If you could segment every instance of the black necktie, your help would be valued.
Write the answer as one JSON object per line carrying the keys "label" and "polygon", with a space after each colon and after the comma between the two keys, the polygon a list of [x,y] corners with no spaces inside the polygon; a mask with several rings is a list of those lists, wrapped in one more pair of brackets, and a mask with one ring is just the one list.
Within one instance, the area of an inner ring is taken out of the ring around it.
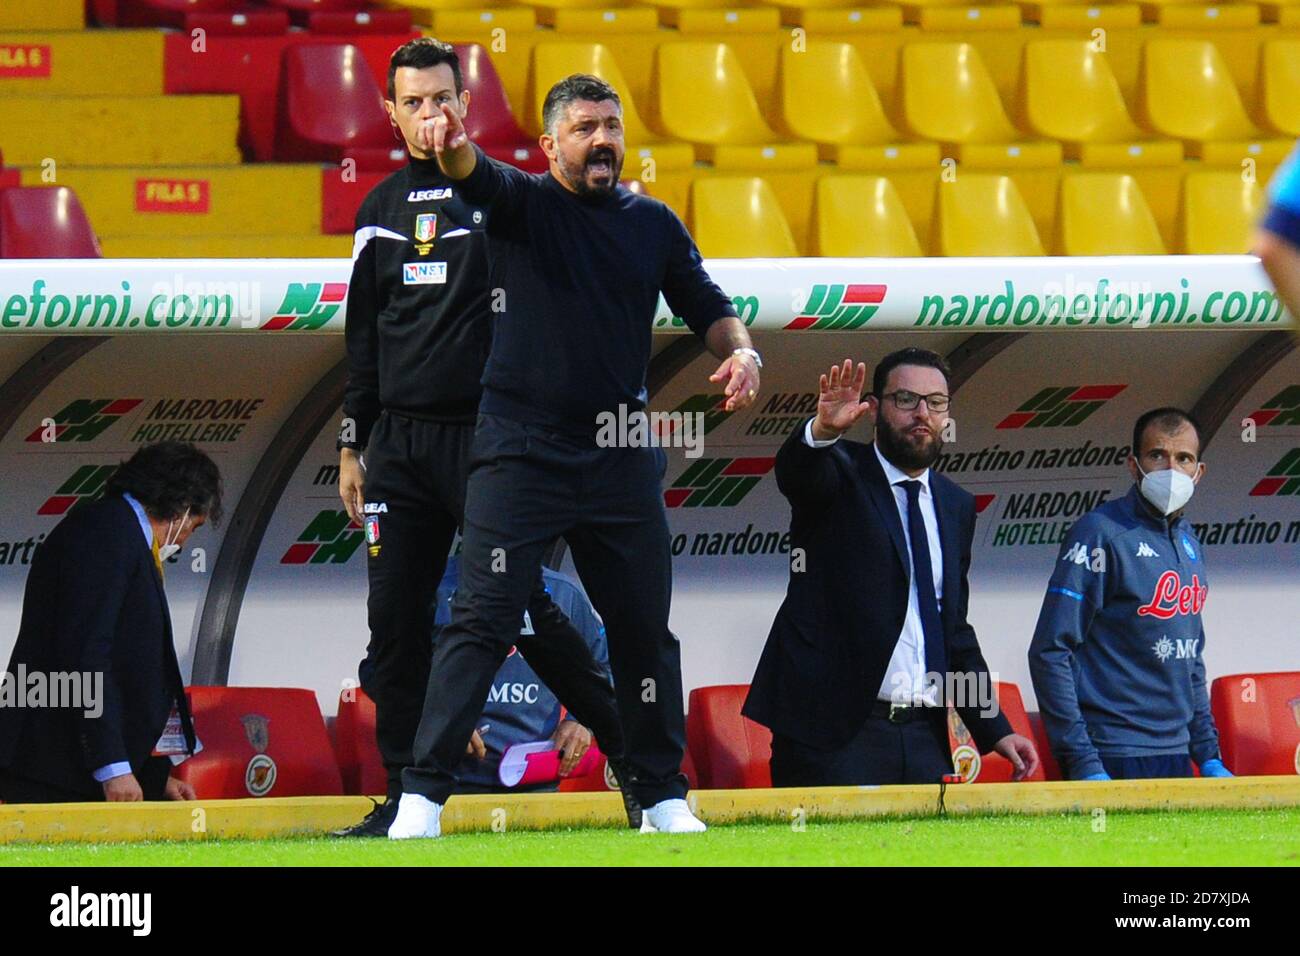
{"label": "black necktie", "polygon": [[945,674],[947,666],[941,619],[935,590],[929,542],[919,503],[919,495],[923,484],[917,479],[902,482],[908,498],[907,519],[910,539],[913,577],[916,584],[920,614],[924,635],[926,670],[931,673]]}

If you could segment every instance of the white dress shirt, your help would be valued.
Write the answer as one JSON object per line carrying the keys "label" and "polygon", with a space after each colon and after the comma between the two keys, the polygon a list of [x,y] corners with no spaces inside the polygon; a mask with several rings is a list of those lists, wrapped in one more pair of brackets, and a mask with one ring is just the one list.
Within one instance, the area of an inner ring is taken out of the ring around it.
{"label": "white dress shirt", "polygon": [[[877,696],[881,700],[904,704],[937,703],[937,687],[926,687],[924,679],[926,673],[924,632],[919,607],[919,597],[915,581],[910,580],[908,606],[903,625]],[[927,536],[936,598],[941,609],[943,597],[943,575],[942,550],[938,532],[938,521],[930,485],[928,468],[914,479],[896,467],[881,454],[877,444],[872,447],[891,487],[900,520],[907,549],[907,572],[912,579],[911,543],[907,512],[908,503],[907,492],[902,483],[911,480],[920,481],[919,505]],[[809,447],[823,448],[834,444],[838,439],[818,440],[813,437],[811,418],[805,427],[804,441]]]}

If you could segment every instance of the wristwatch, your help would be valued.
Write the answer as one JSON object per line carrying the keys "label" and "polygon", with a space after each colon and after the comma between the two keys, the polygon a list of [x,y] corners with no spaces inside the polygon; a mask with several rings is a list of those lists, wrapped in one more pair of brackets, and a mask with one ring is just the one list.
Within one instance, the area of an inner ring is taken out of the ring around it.
{"label": "wristwatch", "polygon": [[760,353],[756,349],[749,347],[740,347],[733,350],[732,355],[745,354],[753,358],[758,368],[762,370],[763,364]]}

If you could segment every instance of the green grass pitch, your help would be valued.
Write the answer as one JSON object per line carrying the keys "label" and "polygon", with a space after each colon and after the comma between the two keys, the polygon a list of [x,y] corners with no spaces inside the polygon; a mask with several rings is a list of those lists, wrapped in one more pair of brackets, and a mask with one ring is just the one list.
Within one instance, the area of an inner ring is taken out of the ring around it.
{"label": "green grass pitch", "polygon": [[1086,814],[903,818],[807,823],[801,831],[791,824],[746,824],[715,827],[703,835],[659,835],[607,829],[528,831],[451,835],[432,841],[297,839],[82,845],[17,845],[0,847],[0,866],[371,866],[582,865],[587,866],[874,865],[1295,866],[1300,865],[1300,807],[1267,810],[1152,812],[1108,812],[1103,819]]}

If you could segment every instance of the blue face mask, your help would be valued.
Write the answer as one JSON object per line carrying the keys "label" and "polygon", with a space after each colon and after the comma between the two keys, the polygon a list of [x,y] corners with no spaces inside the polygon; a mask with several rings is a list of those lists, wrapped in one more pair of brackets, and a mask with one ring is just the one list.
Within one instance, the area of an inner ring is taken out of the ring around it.
{"label": "blue face mask", "polygon": [[1146,473],[1138,465],[1138,471],[1142,476],[1140,490],[1144,498],[1160,513],[1167,516],[1181,510],[1192,497],[1195,489],[1195,481],[1181,471],[1172,468]]}

